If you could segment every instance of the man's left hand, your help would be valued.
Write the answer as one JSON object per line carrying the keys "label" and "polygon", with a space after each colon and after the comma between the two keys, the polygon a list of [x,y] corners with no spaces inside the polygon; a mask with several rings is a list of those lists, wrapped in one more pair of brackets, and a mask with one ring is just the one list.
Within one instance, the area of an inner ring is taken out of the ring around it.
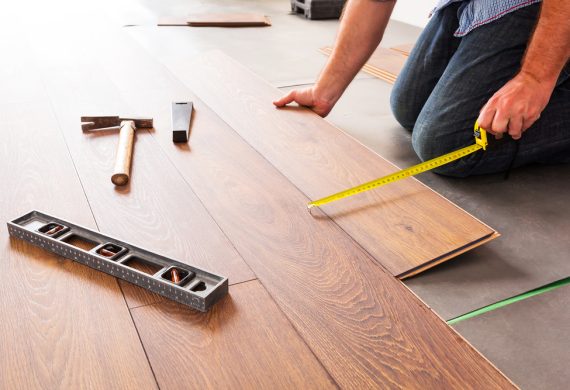
{"label": "man's left hand", "polygon": [[508,133],[513,139],[517,140],[521,138],[523,132],[527,130],[540,116],[547,104],[555,86],[540,82],[530,74],[521,72],[495,93],[482,109],[479,115],[478,122],[480,126],[492,134],[497,138],[501,138],[504,133]]}

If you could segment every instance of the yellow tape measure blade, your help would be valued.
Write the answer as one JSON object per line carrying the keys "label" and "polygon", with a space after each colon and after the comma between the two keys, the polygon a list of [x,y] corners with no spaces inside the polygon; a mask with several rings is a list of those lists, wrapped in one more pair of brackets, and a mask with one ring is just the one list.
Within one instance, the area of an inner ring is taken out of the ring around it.
{"label": "yellow tape measure blade", "polygon": [[322,205],[348,197],[380,187],[400,180],[409,177],[414,176],[452,162],[484,148],[481,144],[477,143],[461,149],[460,149],[413,166],[374,180],[346,190],[334,194],[321,199],[309,202],[308,205],[309,210],[314,207],[322,206]]}

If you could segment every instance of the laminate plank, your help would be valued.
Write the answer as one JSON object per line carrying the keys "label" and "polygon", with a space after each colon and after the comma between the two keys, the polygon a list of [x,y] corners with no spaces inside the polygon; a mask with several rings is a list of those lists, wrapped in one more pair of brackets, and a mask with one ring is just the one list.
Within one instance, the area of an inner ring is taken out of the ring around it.
{"label": "laminate plank", "polygon": [[[153,135],[247,262],[306,342],[341,387],[397,386],[413,388],[442,386],[470,388],[478,384],[509,387],[510,383],[483,358],[419,301],[399,282],[387,274],[349,237],[335,224],[322,214],[316,219],[310,216],[304,208],[306,197],[213,112],[194,94],[172,78],[160,90],[147,88],[133,80],[116,67],[109,66],[105,69],[119,89],[129,91],[136,106],[157,112],[156,127],[160,129],[169,127],[169,106],[161,103],[169,96],[194,101],[195,111],[189,145],[191,153],[174,146],[167,132],[156,131]],[[134,316],[158,378],[183,359],[172,352],[160,350],[160,338],[151,337],[150,323],[156,323],[150,314]],[[147,64],[145,53],[131,44],[126,57]],[[164,70],[149,64],[147,70],[153,69],[163,81],[169,78],[158,74]],[[152,306],[133,310],[139,313],[154,313]],[[169,333],[179,335],[179,327]]]}
{"label": "laminate plank", "polygon": [[156,383],[116,279],[8,236],[5,223],[33,209],[39,209],[92,228],[96,226],[48,100],[40,100],[32,102],[0,105],[0,125],[2,136],[0,147],[0,179],[3,184],[0,199],[0,311],[2,318],[0,322],[0,389],[90,388],[119,388],[146,389],[156,388]]}
{"label": "laminate plank", "polygon": [[331,379],[258,281],[252,281],[230,287],[230,294],[220,302],[208,313],[193,311],[173,302],[136,308],[132,312],[161,387],[172,389],[203,388],[270,388],[274,389],[313,388],[323,389],[337,387]]}
{"label": "laminate plank", "polygon": [[[225,121],[311,199],[316,199],[393,172],[397,168],[309,110],[295,107],[276,109],[270,103],[281,93],[220,52],[213,52],[192,63],[169,65],[180,78]],[[478,246],[484,241],[496,237],[495,231],[414,179],[407,179],[373,191],[369,191],[349,199],[324,206],[323,210],[395,276],[405,277],[426,269],[463,251]]]}

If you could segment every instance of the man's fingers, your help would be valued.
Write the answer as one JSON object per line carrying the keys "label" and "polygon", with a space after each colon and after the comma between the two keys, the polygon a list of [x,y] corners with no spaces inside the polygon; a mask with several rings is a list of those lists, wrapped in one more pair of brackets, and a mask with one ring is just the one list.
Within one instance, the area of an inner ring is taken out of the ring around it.
{"label": "man's fingers", "polygon": [[522,132],[523,122],[523,118],[519,116],[515,116],[515,117],[510,118],[508,125],[508,133],[512,138],[516,140],[521,138]]}
{"label": "man's fingers", "polygon": [[274,105],[278,107],[282,107],[292,102],[296,99],[296,90],[292,90],[294,91],[291,91],[287,94],[279,99],[273,102]]}
{"label": "man's fingers", "polygon": [[485,105],[481,111],[477,120],[480,127],[490,132],[492,132],[491,126],[492,124],[493,118],[495,114],[495,109],[491,107],[490,108],[489,104]]}
{"label": "man's fingers", "polygon": [[505,113],[499,110],[497,110],[493,118],[492,124],[490,128],[491,131],[496,134],[503,133],[507,132],[507,128],[509,124],[509,120],[510,120],[508,113],[505,114]]}

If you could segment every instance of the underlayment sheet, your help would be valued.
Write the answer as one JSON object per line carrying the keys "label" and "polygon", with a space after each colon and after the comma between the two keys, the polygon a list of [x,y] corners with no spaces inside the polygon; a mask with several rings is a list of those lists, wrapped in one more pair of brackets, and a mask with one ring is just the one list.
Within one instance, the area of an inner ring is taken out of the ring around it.
{"label": "underlayment sheet", "polygon": [[[328,59],[318,52],[318,48],[333,44],[338,27],[338,20],[309,21],[298,15],[290,15],[290,2],[281,0],[252,1],[230,0],[217,3],[211,2],[191,2],[180,0],[166,2],[157,2],[128,0],[130,7],[116,8],[112,11],[118,23],[135,26],[130,27],[126,30],[144,47],[160,59],[173,57],[180,60],[191,60],[201,53],[215,49],[221,50],[276,86],[283,86],[313,83]],[[273,25],[269,28],[244,28],[229,30],[221,28],[198,29],[175,27],[155,27],[158,17],[170,16],[175,17],[204,12],[252,12],[261,13],[270,17]],[[398,22],[391,22],[382,45],[395,45],[408,42],[414,42],[421,29]],[[361,72],[357,78],[369,78],[374,77]]]}
{"label": "underlayment sheet", "polygon": [[[514,170],[506,182],[501,174],[463,179],[446,178],[429,172],[418,176],[420,180],[468,212],[497,229],[503,235],[496,240],[405,281],[407,285],[440,315],[446,320],[492,303],[535,288],[570,275],[570,262],[567,257],[570,252],[570,208],[567,203],[570,190],[570,165],[553,166],[533,166]],[[383,81],[371,79],[354,81],[327,119],[403,169],[419,162],[411,146],[411,133],[400,127],[390,113],[389,96],[392,87]]]}
{"label": "underlayment sheet", "polygon": [[558,289],[507,306],[458,323],[453,327],[512,380],[523,389],[544,390],[567,389],[570,381],[570,350],[569,346],[570,332],[570,286],[565,286]]}

